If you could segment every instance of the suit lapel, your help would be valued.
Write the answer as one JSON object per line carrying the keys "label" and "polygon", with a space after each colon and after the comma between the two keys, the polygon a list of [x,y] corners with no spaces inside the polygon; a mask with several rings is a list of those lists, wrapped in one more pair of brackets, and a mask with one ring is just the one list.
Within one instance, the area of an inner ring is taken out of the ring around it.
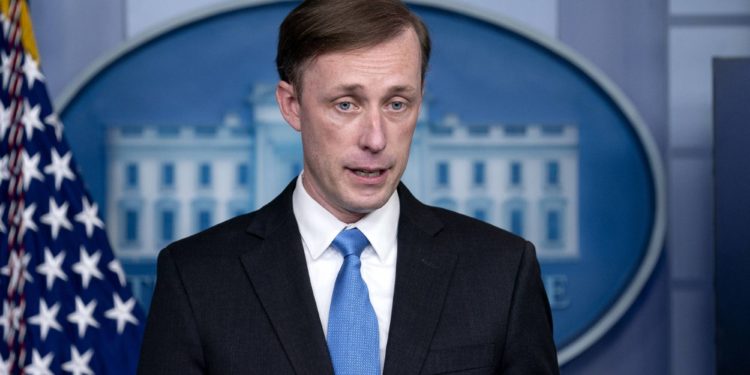
{"label": "suit lapel", "polygon": [[263,239],[262,245],[241,256],[241,261],[256,292],[296,373],[301,374],[334,374],[311,286],[299,232],[291,205],[291,198],[294,187],[294,181],[280,196],[260,211],[248,229],[250,233]]}
{"label": "suit lapel", "polygon": [[401,211],[398,229],[398,255],[394,296],[384,370],[385,375],[419,373],[425,360],[430,343],[438,323],[456,259],[456,255],[447,251],[437,244],[434,236],[442,229],[442,224],[425,206],[418,202],[404,186],[400,185],[398,190],[401,204]]}

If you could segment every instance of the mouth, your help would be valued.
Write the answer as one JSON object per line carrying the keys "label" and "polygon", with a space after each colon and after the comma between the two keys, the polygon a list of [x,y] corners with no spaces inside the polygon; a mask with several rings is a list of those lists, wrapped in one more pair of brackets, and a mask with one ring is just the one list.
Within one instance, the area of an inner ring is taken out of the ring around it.
{"label": "mouth", "polygon": [[383,169],[352,169],[353,172],[358,176],[362,177],[371,178],[378,177],[384,173],[386,171]]}
{"label": "mouth", "polygon": [[368,184],[378,184],[383,182],[387,175],[390,168],[370,167],[353,166],[348,168],[347,168],[360,182]]}

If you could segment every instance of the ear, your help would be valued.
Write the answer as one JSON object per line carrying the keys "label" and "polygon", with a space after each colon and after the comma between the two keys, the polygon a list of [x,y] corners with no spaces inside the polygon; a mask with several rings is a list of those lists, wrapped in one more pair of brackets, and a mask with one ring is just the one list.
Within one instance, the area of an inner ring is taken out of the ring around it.
{"label": "ear", "polygon": [[300,106],[299,99],[296,95],[296,92],[293,86],[289,83],[285,81],[279,81],[279,82],[276,88],[276,99],[283,117],[289,125],[297,131],[301,131]]}

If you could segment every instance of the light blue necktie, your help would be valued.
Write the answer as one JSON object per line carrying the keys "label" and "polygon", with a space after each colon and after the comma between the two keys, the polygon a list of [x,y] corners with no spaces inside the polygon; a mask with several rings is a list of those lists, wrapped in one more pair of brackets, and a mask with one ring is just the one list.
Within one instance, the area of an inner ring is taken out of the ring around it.
{"label": "light blue necktie", "polygon": [[329,350],[336,375],[380,375],[379,336],[377,317],[370,302],[367,285],[362,278],[360,270],[361,266],[360,255],[369,242],[367,238],[357,228],[341,231],[334,240],[332,246],[344,256],[344,261],[341,267],[336,280],[331,303],[328,324],[328,334],[327,338]]}

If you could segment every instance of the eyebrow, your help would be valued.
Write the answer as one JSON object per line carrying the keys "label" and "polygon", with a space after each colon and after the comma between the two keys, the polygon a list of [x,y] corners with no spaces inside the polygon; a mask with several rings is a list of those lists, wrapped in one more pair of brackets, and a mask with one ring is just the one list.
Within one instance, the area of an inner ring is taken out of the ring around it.
{"label": "eyebrow", "polygon": [[365,88],[360,84],[352,84],[348,85],[344,84],[335,87],[333,91],[346,93],[348,94],[352,93],[356,93],[363,90]]}
{"label": "eyebrow", "polygon": [[395,86],[389,89],[389,93],[404,93],[409,94],[416,93],[418,90],[414,87],[410,85],[405,85],[401,86]]}
{"label": "eyebrow", "polygon": [[[344,84],[335,87],[334,91],[338,92],[342,92],[348,94],[355,94],[364,90],[364,86],[360,84]],[[402,93],[411,94],[419,91],[414,87],[410,85],[398,85],[389,88],[388,91],[389,94],[397,94]]]}

